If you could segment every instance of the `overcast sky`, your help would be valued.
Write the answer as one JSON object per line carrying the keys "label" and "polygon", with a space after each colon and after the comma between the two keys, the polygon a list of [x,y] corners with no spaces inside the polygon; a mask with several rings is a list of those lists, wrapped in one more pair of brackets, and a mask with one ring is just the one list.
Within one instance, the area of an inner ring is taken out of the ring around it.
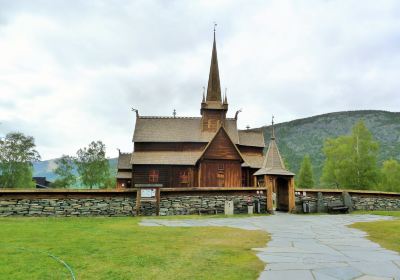
{"label": "overcast sky", "polygon": [[146,1],[75,1],[71,0],[25,1],[0,0],[0,137],[11,131],[19,131],[35,137],[37,147],[43,159],[55,158],[65,154],[75,155],[77,149],[87,145],[93,140],[101,140],[106,144],[108,157],[116,157],[118,147],[123,151],[131,151],[135,117],[130,107],[138,108],[141,115],[171,115],[175,107],[179,116],[199,116],[202,89],[207,83],[211,54],[213,21],[217,22],[217,46],[222,89],[227,88],[230,117],[240,108],[244,108],[239,117],[239,128],[267,125],[274,113],[277,123],[335,111],[366,109],[400,110],[400,1],[364,1],[309,1]]}

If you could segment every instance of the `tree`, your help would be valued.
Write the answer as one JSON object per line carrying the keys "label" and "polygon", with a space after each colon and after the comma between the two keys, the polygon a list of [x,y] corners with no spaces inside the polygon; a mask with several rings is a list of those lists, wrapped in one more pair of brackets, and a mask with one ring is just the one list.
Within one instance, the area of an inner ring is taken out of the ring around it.
{"label": "tree", "polygon": [[310,155],[305,155],[304,157],[300,168],[298,181],[297,186],[301,188],[313,188],[315,184],[314,182],[312,166],[311,160],[309,156]]}
{"label": "tree", "polygon": [[58,177],[53,184],[54,187],[65,188],[69,186],[72,186],[76,181],[76,177],[73,172],[74,170],[74,158],[67,155],[63,155],[62,157],[56,160],[57,167],[54,171],[54,173],[58,175]]}
{"label": "tree", "polygon": [[326,139],[323,150],[326,158],[323,170],[322,181],[327,184],[333,184],[338,187],[345,188],[370,189],[377,186],[379,175],[379,171],[377,165],[377,157],[379,145],[373,138],[372,134],[366,127],[363,121],[359,121],[353,126],[351,135],[340,136],[334,139]]}
{"label": "tree", "polygon": [[105,145],[100,141],[96,142],[92,141],[87,148],[79,149],[77,152],[76,165],[77,163],[77,169],[83,184],[91,188],[96,187],[102,188],[106,186],[107,181],[110,177],[108,160],[105,157]]}
{"label": "tree", "polygon": [[381,173],[382,176],[382,180],[380,185],[380,189],[387,191],[398,192],[400,192],[400,164],[397,160],[392,159],[384,161]]}
{"label": "tree", "polygon": [[35,161],[40,160],[40,155],[35,149],[34,137],[24,135],[24,134],[17,132],[7,133],[4,139],[0,139],[0,187],[7,188],[32,188],[36,186],[32,180],[32,162]]}

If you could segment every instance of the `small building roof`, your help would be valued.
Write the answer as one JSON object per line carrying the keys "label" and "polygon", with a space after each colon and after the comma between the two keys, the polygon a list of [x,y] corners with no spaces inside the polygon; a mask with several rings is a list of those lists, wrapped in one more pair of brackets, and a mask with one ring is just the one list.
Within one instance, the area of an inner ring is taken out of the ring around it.
{"label": "small building roof", "polygon": [[118,159],[117,168],[118,170],[125,169],[132,169],[130,161],[131,161],[131,153],[120,153]]}
{"label": "small building roof", "polygon": [[118,171],[116,177],[118,179],[132,179],[132,173],[128,171]]}
{"label": "small building roof", "polygon": [[262,131],[254,131],[242,130],[238,130],[239,140],[239,145],[249,146],[260,147],[265,147],[265,143],[264,138]]}
{"label": "small building roof", "polygon": [[254,175],[283,175],[294,176],[295,174],[286,169],[284,162],[281,156],[277,145],[275,140],[275,136],[273,122],[272,125],[272,130],[271,139],[269,143],[268,149],[262,166],[259,170],[254,173]]}
{"label": "small building roof", "polygon": [[202,153],[201,151],[148,151],[144,152],[133,152],[131,159],[131,164],[156,165],[195,165],[197,161],[200,157]]}
{"label": "small building roof", "polygon": [[258,168],[262,168],[262,167],[264,160],[264,156],[260,155],[250,154],[242,153],[242,156],[244,160],[244,162],[242,165],[243,167]]}

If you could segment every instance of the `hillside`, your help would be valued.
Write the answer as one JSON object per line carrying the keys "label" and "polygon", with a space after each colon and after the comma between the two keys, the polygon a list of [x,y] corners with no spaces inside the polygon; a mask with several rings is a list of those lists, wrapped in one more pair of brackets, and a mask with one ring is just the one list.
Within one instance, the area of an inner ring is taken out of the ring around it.
{"label": "hillside", "polygon": [[[322,150],[323,144],[325,139],[340,136],[338,135],[349,134],[353,125],[362,118],[375,137],[380,142],[379,163],[386,159],[393,158],[400,160],[400,113],[396,113],[384,111],[354,111],[330,113],[278,124],[275,125],[275,131],[279,147],[282,155],[292,171],[298,173],[300,165],[304,155],[308,153],[311,157],[314,168],[314,173],[317,179],[321,176],[324,158]],[[56,166],[53,159],[34,163],[34,176],[45,176],[51,181],[55,180],[55,175],[52,171]],[[267,145],[270,137],[270,125],[253,130],[263,130]],[[117,162],[117,158],[109,159],[111,167],[115,170]]]}
{"label": "hillside", "polygon": [[[41,161],[33,163],[33,165],[34,171],[33,176],[42,177],[46,177],[47,179],[48,180],[53,182],[57,177],[57,175],[53,172],[56,167],[57,167],[56,162],[55,164],[56,159],[53,159],[49,160]],[[115,174],[116,170],[117,162],[117,158],[110,158],[109,161],[110,168]],[[75,175],[77,175],[77,173],[75,170]]]}
{"label": "hillside", "polygon": [[[350,133],[352,127],[358,120],[363,119],[366,125],[376,139],[380,142],[379,160],[380,164],[384,159],[394,158],[400,161],[400,113],[396,113],[384,111],[377,111],[370,110],[366,111],[354,111],[330,113],[292,121],[278,124],[275,125],[275,132],[280,150],[282,155],[292,171],[298,173],[303,156],[308,153],[311,157],[314,168],[314,173],[317,179],[321,176],[324,159],[324,156],[322,151],[324,140],[330,138]],[[261,127],[264,133],[266,144],[269,141],[271,128],[270,126]]]}

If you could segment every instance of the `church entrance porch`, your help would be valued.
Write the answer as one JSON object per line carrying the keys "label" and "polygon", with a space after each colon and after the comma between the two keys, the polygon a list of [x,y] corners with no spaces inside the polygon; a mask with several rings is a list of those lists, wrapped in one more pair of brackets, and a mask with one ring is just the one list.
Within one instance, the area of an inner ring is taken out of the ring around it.
{"label": "church entrance porch", "polygon": [[294,180],[293,176],[273,175],[269,175],[257,176],[256,178],[258,186],[262,186],[267,188],[267,199],[266,197],[267,205],[267,211],[271,213],[275,211],[291,212],[295,210]]}

